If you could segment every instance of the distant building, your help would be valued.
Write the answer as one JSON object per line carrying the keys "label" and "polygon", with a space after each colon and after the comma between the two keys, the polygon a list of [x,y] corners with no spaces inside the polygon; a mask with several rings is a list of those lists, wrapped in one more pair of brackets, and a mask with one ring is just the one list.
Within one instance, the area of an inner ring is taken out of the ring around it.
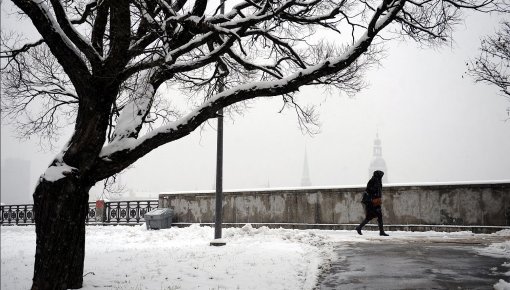
{"label": "distant building", "polygon": [[91,194],[90,193],[89,202],[93,202],[100,199],[113,202],[118,201],[129,201],[148,200],[159,199],[159,192],[151,192],[129,189],[125,191],[121,192],[117,192],[111,193],[112,192],[102,193],[102,189],[98,189],[95,195]]}
{"label": "distant building", "polygon": [[309,169],[307,157],[307,152],[305,148],[305,150],[304,161],[302,179],[301,180],[301,186],[310,186],[312,185],[310,180],[309,173]]}
{"label": "distant building", "polygon": [[369,169],[369,177],[370,179],[373,175],[373,171],[380,170],[384,172],[384,175],[382,181],[384,183],[388,183],[388,173],[386,163],[382,156],[382,151],[381,140],[379,139],[378,132],[376,135],[376,139],[374,140],[373,153],[373,158],[370,164]]}
{"label": "distant building", "polygon": [[119,198],[119,199],[136,200],[159,199],[159,192],[154,192],[142,191],[138,191],[140,190],[135,191],[131,189],[128,190],[128,195],[127,197],[123,196]]}
{"label": "distant building", "polygon": [[1,186],[0,199],[3,204],[24,204],[33,203],[32,190],[30,187],[31,181],[31,165],[29,160],[27,160],[16,158],[7,158],[2,162],[1,171]]}

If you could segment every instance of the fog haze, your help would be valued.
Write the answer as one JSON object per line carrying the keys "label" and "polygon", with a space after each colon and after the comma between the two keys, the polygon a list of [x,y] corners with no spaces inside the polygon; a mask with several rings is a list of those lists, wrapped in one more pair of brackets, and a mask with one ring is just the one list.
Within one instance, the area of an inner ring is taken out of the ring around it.
{"label": "fog haze", "polygon": [[[338,91],[328,93],[316,88],[304,88],[297,95],[302,102],[316,105],[320,116],[320,133],[313,136],[304,134],[299,128],[295,113],[288,110],[279,113],[282,103],[278,97],[255,100],[243,115],[225,119],[224,146],[224,189],[299,187],[301,182],[305,150],[308,156],[309,172],[312,186],[324,186],[366,184],[374,140],[378,133],[382,143],[382,155],[387,164],[389,183],[484,181],[510,179],[510,123],[507,109],[510,104],[494,87],[473,83],[473,79],[464,75],[467,61],[477,55],[481,37],[495,32],[499,20],[489,15],[470,16],[464,25],[460,26],[454,34],[455,44],[440,49],[422,48],[412,42],[391,42],[380,67],[371,69],[366,75],[366,81],[371,85],[351,99]],[[214,189],[216,142],[215,120],[209,125],[178,141],[162,146],[137,162],[119,178],[126,190],[151,192],[201,190]],[[19,142],[10,126],[2,124],[1,139],[1,159],[16,158],[31,161],[30,185],[28,190],[33,190],[39,175],[43,173],[56,152],[40,152],[37,139]],[[4,184],[17,176],[8,175],[9,168],[2,170],[2,196],[4,196]],[[56,149],[60,149],[70,136],[70,130],[63,134]],[[13,22],[3,21],[3,29],[10,29]],[[93,189],[93,195],[100,192],[100,187]]]}

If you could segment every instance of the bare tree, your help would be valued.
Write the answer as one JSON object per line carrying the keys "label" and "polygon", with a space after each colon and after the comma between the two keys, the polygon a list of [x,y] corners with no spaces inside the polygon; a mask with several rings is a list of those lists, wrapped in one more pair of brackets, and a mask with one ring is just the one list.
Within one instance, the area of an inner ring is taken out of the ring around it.
{"label": "bare tree", "polygon": [[[476,59],[468,63],[468,72],[475,80],[475,82],[481,82],[490,84],[498,87],[502,95],[510,102],[510,21],[505,21],[501,23],[501,29],[495,33],[495,35],[486,37],[481,41],[480,54]],[[506,109],[510,116],[510,107]]]}
{"label": "bare tree", "polygon": [[[92,0],[85,2],[78,0],[12,0],[33,23],[42,38],[38,41],[26,44],[5,39],[2,50],[5,100],[2,104],[2,113],[8,118],[16,121],[24,134],[52,135],[62,122],[73,122],[74,134],[40,179],[34,193],[37,245],[32,289],[82,288],[85,235],[85,222],[89,189],[96,183],[120,172],[138,159],[160,146],[186,136],[206,121],[217,116],[218,110],[253,98],[281,96],[287,104],[302,112],[303,122],[313,121],[308,110],[301,110],[292,95],[301,87],[308,85],[329,85],[353,94],[363,87],[361,76],[367,67],[378,59],[381,44],[396,38],[413,40],[432,45],[447,43],[454,25],[461,21],[462,10],[503,11],[508,7],[507,0],[240,0],[228,4],[227,13],[219,14],[220,7],[205,0]],[[157,93],[164,83],[195,92],[197,106],[191,111],[181,115],[166,107],[162,96]],[[219,94],[217,87],[221,85],[227,89]],[[326,35],[329,42],[320,39],[318,35]]]}

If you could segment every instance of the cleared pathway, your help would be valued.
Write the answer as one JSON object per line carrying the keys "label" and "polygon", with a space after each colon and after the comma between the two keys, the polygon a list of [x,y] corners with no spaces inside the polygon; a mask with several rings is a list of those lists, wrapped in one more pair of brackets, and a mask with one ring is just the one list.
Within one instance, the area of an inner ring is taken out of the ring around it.
{"label": "cleared pathway", "polygon": [[503,274],[510,269],[502,265],[506,259],[483,256],[476,254],[476,248],[482,246],[474,244],[421,242],[403,243],[381,240],[381,243],[359,243],[343,245],[339,245],[336,250],[338,257],[332,264],[330,269],[323,276],[318,289],[324,290],[329,289],[493,289],[493,285],[501,279],[508,281],[509,277]]}

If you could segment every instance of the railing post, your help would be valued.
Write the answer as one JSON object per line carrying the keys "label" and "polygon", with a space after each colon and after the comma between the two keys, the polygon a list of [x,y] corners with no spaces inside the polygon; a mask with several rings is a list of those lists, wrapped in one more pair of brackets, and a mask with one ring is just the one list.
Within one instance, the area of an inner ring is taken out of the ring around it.
{"label": "railing post", "polygon": [[16,208],[16,218],[15,220],[17,226],[19,222],[19,205],[17,205]]}
{"label": "railing post", "polygon": [[105,202],[106,214],[105,222],[108,223],[110,223],[111,211],[110,213],[111,209],[111,202]]}
{"label": "railing post", "polygon": [[131,209],[129,204],[129,200],[127,203],[126,201],[126,222],[129,223],[129,221],[131,218]]}
{"label": "railing post", "polygon": [[141,208],[140,207],[140,201],[137,201],[136,212],[137,213],[136,218],[137,223],[141,222],[140,221],[140,215],[141,217],[140,212]]}
{"label": "railing post", "polygon": [[[31,223],[35,223],[35,221],[33,205],[30,205],[30,221]],[[28,211],[27,214],[28,216]]]}
{"label": "railing post", "polygon": [[27,223],[27,217],[28,207],[26,204],[24,207],[24,213],[23,222],[26,223]]}
{"label": "railing post", "polygon": [[116,202],[116,222],[119,223],[120,223],[120,218],[121,202]]}

